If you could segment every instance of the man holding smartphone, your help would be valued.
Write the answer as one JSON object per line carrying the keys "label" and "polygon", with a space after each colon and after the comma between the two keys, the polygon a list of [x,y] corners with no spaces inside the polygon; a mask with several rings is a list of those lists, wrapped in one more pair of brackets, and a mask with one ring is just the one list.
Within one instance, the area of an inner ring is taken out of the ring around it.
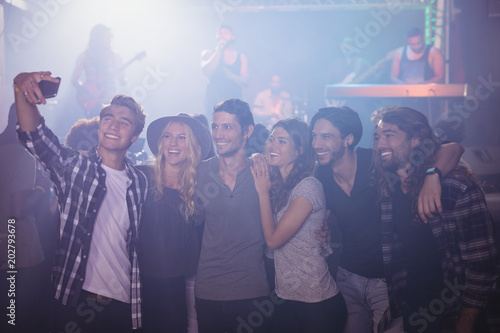
{"label": "man holding smartphone", "polygon": [[39,81],[38,85],[42,94],[44,98],[52,98],[56,96],[58,91],[61,80],[61,78],[59,77],[54,78],[59,81],[53,82],[45,80]]}
{"label": "man holding smartphone", "polygon": [[130,97],[121,95],[114,96],[110,104],[101,109],[98,133],[98,146],[91,148],[87,154],[62,146],[52,131],[46,125],[36,105],[47,103],[39,86],[40,82],[58,83],[58,79],[52,77],[50,72],[19,73],[14,80],[16,110],[19,121],[17,129],[20,141],[34,157],[41,161],[55,184],[60,213],[60,243],[54,259],[53,279],[55,286],[55,310],[52,331],[108,332],[112,331],[129,332],[141,326],[141,301],[139,271],[137,260],[137,233],[142,207],[147,191],[147,180],[143,173],[133,167],[125,158],[128,147],[136,141],[145,124],[145,115],[141,106]]}

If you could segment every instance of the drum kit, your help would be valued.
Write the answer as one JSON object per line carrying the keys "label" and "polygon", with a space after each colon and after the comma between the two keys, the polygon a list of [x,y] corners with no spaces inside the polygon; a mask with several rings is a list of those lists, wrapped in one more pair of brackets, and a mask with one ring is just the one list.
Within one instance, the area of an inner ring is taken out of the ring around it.
{"label": "drum kit", "polygon": [[[285,101],[291,101],[292,105],[292,113],[288,115],[282,115],[282,117],[277,117],[276,115],[272,114],[266,116],[258,115],[254,114],[254,119],[256,124],[258,123],[263,124],[266,128],[270,129],[277,121],[291,117],[296,117],[303,120],[308,124],[308,113],[307,109],[308,103],[306,98],[289,97],[291,98],[282,99]],[[255,108],[264,108],[260,105],[251,104],[252,111]]]}

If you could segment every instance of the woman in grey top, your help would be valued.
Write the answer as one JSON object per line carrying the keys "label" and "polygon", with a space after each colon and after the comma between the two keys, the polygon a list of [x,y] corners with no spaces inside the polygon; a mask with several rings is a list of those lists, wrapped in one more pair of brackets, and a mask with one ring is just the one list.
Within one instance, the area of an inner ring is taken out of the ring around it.
{"label": "woman in grey top", "polygon": [[[271,326],[273,332],[342,332],[346,319],[346,308],[344,300],[328,270],[328,266],[323,257],[324,251],[318,247],[313,231],[319,229],[326,217],[326,208],[324,194],[321,183],[312,176],[315,162],[315,156],[311,145],[310,134],[307,124],[296,118],[290,118],[276,123],[268,140],[264,155],[256,158],[252,170],[259,198],[262,226],[266,242],[269,248],[274,250],[276,277],[276,295],[287,301],[278,306]],[[326,251],[331,253],[331,249],[327,247]]]}

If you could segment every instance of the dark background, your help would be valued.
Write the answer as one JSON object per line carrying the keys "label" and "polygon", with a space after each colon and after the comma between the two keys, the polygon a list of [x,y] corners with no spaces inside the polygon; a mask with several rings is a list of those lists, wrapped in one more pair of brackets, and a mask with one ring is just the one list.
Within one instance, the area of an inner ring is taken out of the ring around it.
{"label": "dark background", "polygon": [[[251,104],[258,91],[265,89],[269,76],[275,73],[281,74],[284,86],[296,99],[296,107],[310,116],[320,107],[324,106],[323,96],[327,70],[333,58],[341,56],[340,43],[344,37],[355,37],[355,28],[364,29],[374,18],[371,13],[385,8],[346,10],[319,10],[309,9],[241,11],[236,5],[236,1],[110,1],[74,1],[63,1],[34,35],[15,47],[11,41],[12,35],[22,36],[26,21],[32,22],[43,8],[34,2],[27,12],[5,5],[5,31],[7,84],[20,71],[49,70],[63,79],[57,103],[43,107],[42,111],[48,123],[58,135],[65,136],[70,126],[83,115],[75,101],[75,90],[70,83],[70,76],[77,57],[86,47],[90,30],[95,24],[102,23],[112,27],[114,35],[114,49],[126,61],[142,50],[147,50],[148,57],[127,67],[128,83],[122,92],[131,95],[135,87],[142,85],[152,68],[168,74],[140,100],[148,114],[147,123],[161,116],[180,113],[202,113],[204,90],[207,81],[200,69],[201,50],[215,46],[215,30],[220,23],[232,25],[237,41],[236,46],[248,57],[250,74],[249,84],[245,91],[245,99]],[[455,15],[450,27],[452,46],[450,77],[457,82],[467,82],[473,89],[480,84],[479,77],[488,78],[491,74],[493,82],[500,82],[500,18],[489,17],[488,1],[458,1],[454,4],[461,12]],[[390,22],[360,50],[360,55],[373,64],[391,50],[405,44],[406,31],[415,26],[424,28],[424,9],[404,9],[399,13],[391,16]],[[500,87],[495,87],[495,91],[464,119],[467,129],[467,136],[463,144],[477,146],[500,146],[499,117]],[[388,66],[379,83],[387,83]],[[4,109],[13,101],[9,94]],[[365,128],[368,123],[368,115],[363,113]]]}

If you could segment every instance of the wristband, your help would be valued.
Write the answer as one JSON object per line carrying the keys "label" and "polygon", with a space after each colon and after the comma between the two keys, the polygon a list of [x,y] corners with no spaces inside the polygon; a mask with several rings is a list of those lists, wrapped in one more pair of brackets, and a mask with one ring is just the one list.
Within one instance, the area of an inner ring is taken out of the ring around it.
{"label": "wristband", "polygon": [[433,168],[428,168],[426,171],[426,176],[429,175],[435,174],[437,173],[439,177],[439,179],[442,179],[442,174],[439,168],[435,167],[431,167]]}

